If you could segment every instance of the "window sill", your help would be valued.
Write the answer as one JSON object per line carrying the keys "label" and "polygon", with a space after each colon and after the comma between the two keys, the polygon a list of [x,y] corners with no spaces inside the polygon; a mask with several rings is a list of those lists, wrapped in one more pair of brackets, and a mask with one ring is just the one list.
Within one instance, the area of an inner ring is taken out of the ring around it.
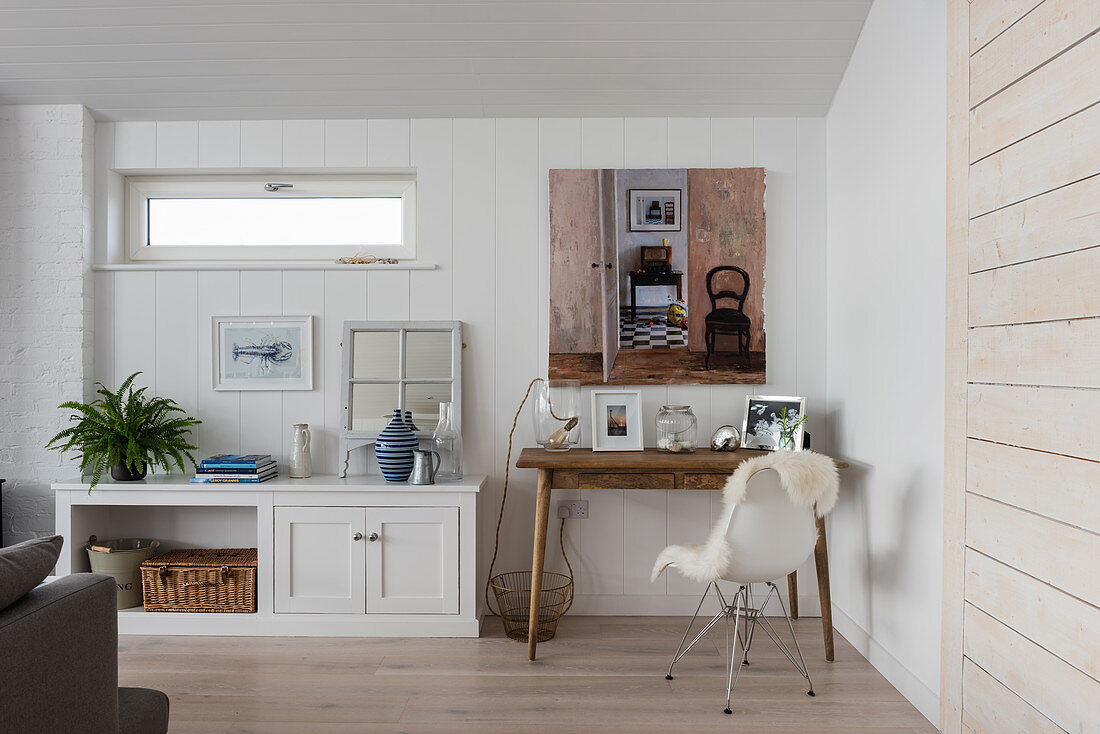
{"label": "window sill", "polygon": [[346,271],[365,270],[390,271],[433,270],[437,268],[436,264],[423,262],[400,262],[396,264],[340,264],[333,262],[303,261],[279,261],[275,262],[178,262],[103,264],[92,264],[92,271],[228,271],[317,270],[339,270]]}

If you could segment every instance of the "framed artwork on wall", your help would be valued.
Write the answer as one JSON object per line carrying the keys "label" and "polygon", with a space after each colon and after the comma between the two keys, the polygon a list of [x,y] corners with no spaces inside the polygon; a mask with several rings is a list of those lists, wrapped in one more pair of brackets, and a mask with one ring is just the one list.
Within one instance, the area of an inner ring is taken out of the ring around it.
{"label": "framed artwork on wall", "polygon": [[[742,431],[742,447],[749,449],[778,450],[780,447],[781,433],[780,419],[784,417],[784,409],[788,420],[796,421],[805,415],[805,397],[769,396],[747,396]],[[802,449],[804,428],[804,421],[795,430],[791,449],[797,451]]]}
{"label": "framed artwork on wall", "polygon": [[765,169],[747,168],[593,169],[552,169],[548,170],[549,268],[548,378],[579,380],[582,385],[621,386],[684,384],[767,384],[767,337],[765,330],[766,215],[764,207]]}
{"label": "framed artwork on wall", "polygon": [[640,406],[640,391],[593,390],[591,397],[593,434],[592,451],[642,451],[644,447],[644,432]]}
{"label": "framed artwork on wall", "polygon": [[681,199],[682,191],[678,189],[632,189],[628,192],[630,203],[630,231],[680,231],[682,227],[681,220]]}
{"label": "framed artwork on wall", "polygon": [[312,316],[273,316],[269,317],[213,316],[212,320],[213,356],[213,389],[224,391],[261,390],[311,390],[313,386],[313,341]]}

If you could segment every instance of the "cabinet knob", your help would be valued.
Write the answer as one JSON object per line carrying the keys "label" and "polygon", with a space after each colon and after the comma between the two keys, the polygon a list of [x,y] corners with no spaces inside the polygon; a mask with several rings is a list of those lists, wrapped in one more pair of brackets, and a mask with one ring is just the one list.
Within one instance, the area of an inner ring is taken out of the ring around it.
{"label": "cabinet knob", "polygon": [[368,537],[369,542],[374,542],[378,540],[380,536],[376,532],[372,532]]}
{"label": "cabinet knob", "polygon": [[357,541],[362,540],[364,536],[361,532],[356,532],[353,536],[353,540]]}

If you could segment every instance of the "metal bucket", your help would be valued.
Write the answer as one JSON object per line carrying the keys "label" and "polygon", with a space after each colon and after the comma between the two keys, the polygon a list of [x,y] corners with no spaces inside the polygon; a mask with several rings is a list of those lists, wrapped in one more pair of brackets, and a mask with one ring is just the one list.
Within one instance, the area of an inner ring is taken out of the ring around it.
{"label": "metal bucket", "polygon": [[156,554],[160,544],[157,540],[141,538],[131,538],[113,539],[101,541],[93,534],[85,545],[92,572],[111,576],[115,578],[117,587],[117,609],[123,609],[142,605],[141,564]]}

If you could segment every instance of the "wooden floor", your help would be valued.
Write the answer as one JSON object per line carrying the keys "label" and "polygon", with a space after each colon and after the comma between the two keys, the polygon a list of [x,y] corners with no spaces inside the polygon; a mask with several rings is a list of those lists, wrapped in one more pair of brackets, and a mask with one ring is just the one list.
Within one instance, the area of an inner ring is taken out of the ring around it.
{"label": "wooden floor", "polygon": [[[706,354],[691,352],[682,349],[670,350],[622,350],[618,352],[611,374],[606,384],[618,385],[679,384],[761,384],[766,383],[765,354],[752,352],[749,368],[734,354],[712,355],[709,370],[704,367]],[[583,385],[604,384],[602,376],[602,356],[598,354],[555,354],[549,356],[549,378],[554,379],[578,379]]]}
{"label": "wooden floor", "polygon": [[752,646],[750,661],[735,690],[732,716],[725,716],[724,633],[703,641],[677,665],[675,681],[665,681],[664,671],[682,633],[687,618],[631,617],[565,617],[555,639],[539,646],[539,661],[527,662],[525,646],[504,638],[497,619],[488,620],[482,639],[120,637],[119,684],[152,687],[166,692],[171,700],[171,732],[297,734],[396,732],[512,734],[525,732],[646,733],[742,731],[765,734],[794,732],[909,733],[936,730],[842,638],[836,638],[836,663],[824,662],[819,619],[802,619],[795,622],[817,695],[807,698],[805,683],[762,632]]}

